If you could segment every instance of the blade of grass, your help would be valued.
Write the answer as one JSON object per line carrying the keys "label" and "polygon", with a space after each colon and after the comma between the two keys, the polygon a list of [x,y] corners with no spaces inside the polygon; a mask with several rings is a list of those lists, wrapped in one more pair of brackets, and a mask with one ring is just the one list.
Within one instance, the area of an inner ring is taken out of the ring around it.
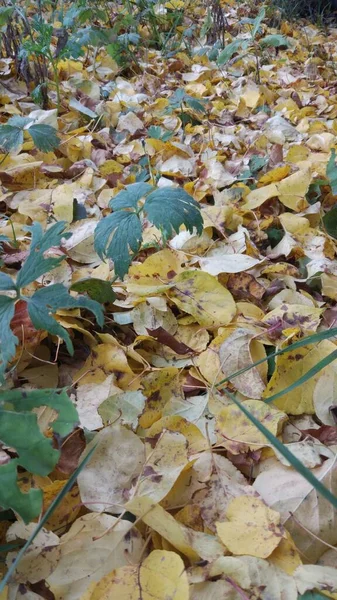
{"label": "blade of grass", "polygon": [[25,553],[46,522],[50,517],[67,492],[69,491],[75,482],[79,474],[88,462],[95,451],[96,447],[94,446],[88,454],[82,461],[62,489],[48,508],[44,515],[24,545],[19,552],[3,578],[0,582],[0,594],[4,589],[14,572],[17,566]]}
{"label": "blade of grass", "polygon": [[216,384],[216,388],[230,381],[234,378],[248,371],[252,368],[258,366],[272,358],[297,349],[306,345],[320,342],[322,340],[328,339],[332,337],[337,336],[337,328],[333,328],[328,330],[308,336],[305,338],[301,339],[286,347],[276,351],[248,366],[241,369],[220,381]]}
{"label": "blade of grass", "polygon": [[227,395],[233,402],[257,428],[266,438],[274,448],[276,448],[298,473],[304,477],[316,490],[319,493],[326,499],[337,509],[337,497],[323,484],[314,475],[309,469],[305,467],[297,457],[289,451],[287,447],[274,436],[246,407],[238,401],[234,395],[226,389],[220,391]]}
{"label": "blade of grass", "polygon": [[292,391],[298,387],[304,384],[318,373],[328,365],[337,359],[337,349],[330,354],[310,369],[301,377],[291,384],[291,385],[277,393],[264,399],[265,402],[268,403],[274,402],[275,400]]}

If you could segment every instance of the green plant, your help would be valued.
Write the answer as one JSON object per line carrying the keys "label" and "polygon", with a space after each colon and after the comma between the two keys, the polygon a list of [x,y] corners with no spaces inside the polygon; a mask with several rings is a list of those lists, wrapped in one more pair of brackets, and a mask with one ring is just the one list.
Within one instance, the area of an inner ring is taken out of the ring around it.
{"label": "green plant", "polygon": [[183,88],[179,88],[169,97],[169,104],[166,110],[169,114],[178,109],[180,110],[179,115],[184,127],[187,123],[191,123],[194,120],[189,111],[191,110],[200,114],[205,114],[205,100],[195,98],[187,94]]}
{"label": "green plant", "polygon": [[43,476],[48,475],[54,468],[60,456],[60,452],[52,446],[52,440],[41,433],[38,422],[37,415],[33,410],[43,406],[50,406],[58,413],[57,420],[51,421],[50,426],[56,436],[64,437],[70,433],[78,421],[77,411],[64,390],[36,390],[32,391],[18,390],[1,391],[0,402],[0,438],[3,444],[15,450],[17,457],[12,459],[8,454],[8,462],[0,465],[0,507],[13,510],[27,523],[39,515],[42,507],[43,494],[40,489],[32,489],[24,494],[18,486],[17,477],[17,468],[22,467],[31,473]]}
{"label": "green plant", "polygon": [[[0,594],[1,594],[10,580],[23,556],[45,524],[52,515],[65,496],[72,488],[78,476],[89,461],[96,450],[95,445],[83,459],[77,468],[73,473],[60,492],[59,492],[42,517],[36,527],[31,534],[12,562],[6,573],[0,582]],[[2,550],[1,546],[0,550]]]}
{"label": "green plant", "polygon": [[32,234],[29,254],[18,274],[15,281],[8,274],[0,273],[0,322],[2,334],[0,348],[0,378],[3,379],[7,365],[13,359],[18,339],[11,329],[11,321],[14,316],[16,304],[20,299],[26,305],[29,317],[37,330],[44,330],[64,340],[69,352],[73,354],[73,346],[69,334],[57,321],[53,316],[58,308],[74,308],[79,307],[87,309],[94,314],[99,324],[103,326],[103,311],[101,305],[97,302],[84,296],[72,297],[65,286],[61,284],[54,284],[38,289],[30,296],[25,295],[25,288],[44,274],[58,266],[66,256],[44,256],[50,249],[60,245],[62,238],[67,238],[70,234],[64,233],[66,222],[57,222],[44,233],[40,224],[36,223],[26,229]]}
{"label": "green plant", "polygon": [[112,199],[109,204],[113,211],[111,215],[107,216],[99,222],[95,230],[95,249],[101,258],[111,258],[114,262],[115,272],[118,277],[122,278],[126,275],[133,257],[139,252],[142,242],[142,221],[144,217],[160,230],[164,243],[174,232],[178,233],[181,225],[185,225],[186,229],[191,233],[196,227],[197,233],[201,234],[203,221],[198,203],[186,192],[180,188],[164,188],[156,189],[148,183],[142,182],[129,185]]}
{"label": "green plant", "polygon": [[260,85],[260,58],[263,48],[272,47],[276,48],[284,46],[289,46],[289,42],[285,36],[278,34],[267,35],[257,40],[257,36],[260,30],[261,25],[266,13],[263,7],[254,20],[249,18],[248,18],[241,22],[249,25],[249,39],[236,39],[226,46],[223,51],[219,54],[217,62],[221,66],[227,63],[235,54],[240,53],[236,60],[239,60],[252,51],[255,57],[256,69],[256,80]]}
{"label": "green plant", "polygon": [[9,119],[6,125],[0,125],[0,147],[4,152],[9,153],[17,150],[22,144],[24,140],[24,132],[27,132],[31,137],[36,147],[43,152],[48,152],[53,150],[58,147],[60,140],[55,129],[52,126],[44,124],[34,124],[34,119],[27,117],[14,116]]}

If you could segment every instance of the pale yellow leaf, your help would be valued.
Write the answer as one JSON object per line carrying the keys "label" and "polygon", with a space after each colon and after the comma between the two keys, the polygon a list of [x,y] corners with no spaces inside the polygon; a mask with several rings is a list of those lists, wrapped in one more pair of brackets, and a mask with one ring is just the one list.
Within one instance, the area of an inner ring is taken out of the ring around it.
{"label": "pale yellow leaf", "polygon": [[235,315],[236,309],[235,303],[232,296],[228,290],[218,282],[216,278],[206,273],[198,271],[185,271],[173,279],[174,287],[167,291],[169,298],[183,311],[194,316],[198,323],[206,327],[214,327],[230,323]]}
{"label": "pale yellow leaf", "polygon": [[160,550],[153,550],[143,561],[140,565],[120,567],[103,578],[84,595],[83,600],[109,600],[115,598],[119,600],[147,600],[189,600],[189,585],[183,561],[177,553]]}
{"label": "pale yellow leaf", "polygon": [[216,522],[218,535],[227,548],[234,554],[238,555],[242,555],[246,554],[260,558],[267,558],[279,544],[281,539],[284,535],[283,530],[280,526],[280,515],[276,512],[266,506],[260,499],[247,496],[242,496],[233,499],[229,504],[226,515],[228,522]]}

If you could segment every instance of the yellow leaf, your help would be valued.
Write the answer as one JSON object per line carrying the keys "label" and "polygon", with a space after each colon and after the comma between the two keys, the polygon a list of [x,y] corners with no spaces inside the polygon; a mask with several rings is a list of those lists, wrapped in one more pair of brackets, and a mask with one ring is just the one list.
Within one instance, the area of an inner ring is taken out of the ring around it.
{"label": "yellow leaf", "polygon": [[270,183],[270,184],[252,191],[247,195],[245,207],[247,209],[254,209],[259,207],[267,200],[273,197],[278,197],[283,204],[289,208],[298,212],[307,208],[308,204],[305,198],[307,192],[312,179],[312,176],[309,169],[303,169],[287,177],[278,183]]}
{"label": "yellow leaf", "polygon": [[[290,386],[332,352],[336,350],[336,346],[328,340],[324,340],[315,345],[304,346],[293,351],[288,352],[276,358],[276,367],[272,377],[269,382],[263,397],[267,398]],[[316,384],[324,371],[321,371],[306,382],[292,391],[288,392],[278,399],[272,404],[288,414],[300,415],[304,413],[311,414],[315,413],[313,402],[313,396]],[[331,364],[323,370],[329,372],[334,371],[335,368]]]}
{"label": "yellow leaf", "polygon": [[236,555],[248,555],[260,558],[267,558],[279,544],[283,535],[283,530],[280,526],[280,514],[267,507],[260,499],[247,496],[240,496],[232,500],[229,505],[227,511],[226,516],[229,522],[216,522],[217,532],[221,540],[232,553]]}
{"label": "yellow leaf", "polygon": [[173,398],[183,400],[184,397],[180,380],[179,371],[176,367],[167,367],[150,373],[142,378],[143,394],[147,397],[144,410],[138,422],[142,428],[146,429],[161,418],[165,406],[168,401]]}
{"label": "yellow leaf", "polygon": [[140,498],[135,498],[127,503],[125,508],[134,514],[171,544],[175,548],[191,560],[196,561],[200,558],[207,560],[212,560],[224,554],[224,547],[215,536],[193,530],[176,521],[174,517],[166,511],[158,504],[153,503],[151,499],[144,496]]}
{"label": "yellow leaf", "polygon": [[108,374],[116,374],[116,382],[121,389],[134,389],[131,385],[135,378],[135,375],[129,366],[126,355],[122,349],[107,343],[103,343],[96,346],[80,370],[74,373],[74,380],[79,381],[81,385],[90,384],[99,384],[106,380]]}
{"label": "yellow leaf", "polygon": [[282,538],[280,543],[277,547],[268,558],[268,561],[284,571],[290,575],[292,575],[298,566],[300,566],[302,563],[298,550],[290,534],[286,531],[285,537]]}
{"label": "yellow leaf", "polygon": [[189,600],[189,585],[184,563],[179,555],[174,552],[170,552],[163,550],[153,550],[140,565],[121,567],[110,573],[93,586],[82,596],[82,600],[110,600],[114,598],[121,600],[173,600]]}
{"label": "yellow leaf", "polygon": [[[63,498],[61,503],[57,506],[45,524],[45,528],[49,530],[55,531],[59,534],[62,529],[73,522],[76,518],[81,508],[80,496],[78,487],[76,484]],[[54,500],[59,492],[63,489],[65,482],[61,480],[57,480],[43,488],[43,512],[44,514]]]}
{"label": "yellow leaf", "polygon": [[209,444],[204,436],[196,425],[177,415],[170,415],[162,418],[151,426],[152,427],[146,431],[146,440],[150,440],[152,438],[157,436],[164,430],[179,432],[184,435],[188,443],[189,454],[192,455],[206,450],[209,448]]}
{"label": "yellow leaf", "polygon": [[[219,353],[221,368],[224,377],[228,377],[232,384],[239,392],[248,397],[260,399],[266,386],[266,373],[257,367],[252,367],[242,375],[234,378],[231,380],[230,376],[243,368],[253,365],[253,360],[250,347],[255,346],[255,350],[260,354],[259,359],[266,358],[266,354],[263,345],[254,340],[255,333],[248,329],[240,328],[232,333],[220,346]],[[259,360],[256,356],[255,361]]]}
{"label": "yellow leaf", "polygon": [[181,263],[182,261],[181,255],[168,249],[165,249],[156,253],[149,257],[141,264],[134,265],[129,269],[127,287],[128,292],[134,294],[141,296],[147,296],[164,292],[169,285],[173,285],[173,278],[182,271]]}
{"label": "yellow leaf", "polygon": [[[255,451],[269,444],[263,434],[251,422],[236,405],[231,404],[222,409],[216,416],[216,430],[218,434],[218,442],[234,454],[238,454],[249,450]],[[259,400],[247,400],[242,403],[268,430],[276,436],[280,433],[283,424],[287,418],[285,414],[272,406],[270,406]]]}
{"label": "yellow leaf", "polygon": [[77,600],[95,583],[115,569],[131,563],[136,564],[141,558],[144,541],[138,530],[134,528],[132,523],[126,520],[120,520],[113,516],[105,513],[89,513],[77,519],[66,533],[61,537],[60,552],[60,558],[55,568],[47,580],[47,584],[55,596],[55,600]]}
{"label": "yellow leaf", "polygon": [[289,165],[284,165],[280,167],[278,167],[268,172],[264,175],[260,177],[258,183],[264,185],[277,182],[282,180],[289,174],[291,169]]}
{"label": "yellow leaf", "polygon": [[166,430],[156,438],[152,438],[147,437],[145,440],[146,458],[143,470],[136,484],[135,491],[131,490],[131,494],[138,497],[143,496],[147,496],[155,502],[160,502],[170,491],[182,471],[188,463],[187,446],[187,442],[186,437],[177,431]]}
{"label": "yellow leaf", "polygon": [[279,200],[287,207],[295,211],[303,210],[309,205],[305,197],[310,185],[312,177],[309,168],[304,170],[300,170],[285,179],[277,184]]}
{"label": "yellow leaf", "polygon": [[217,281],[217,279],[210,274],[198,271],[185,271],[173,279],[174,286],[167,293],[170,299],[183,311],[194,316],[197,322],[201,325],[207,327],[213,327],[225,325],[231,322],[234,317],[236,312],[236,308],[234,300],[229,291]]}
{"label": "yellow leaf", "polygon": [[282,328],[283,331],[290,327],[299,327],[300,331],[306,332],[306,334],[312,333],[316,331],[320,323],[323,310],[309,305],[296,303],[292,304],[287,302],[287,298],[286,297],[282,303],[283,298],[281,296],[281,305],[266,314],[262,321],[272,327],[278,322]]}

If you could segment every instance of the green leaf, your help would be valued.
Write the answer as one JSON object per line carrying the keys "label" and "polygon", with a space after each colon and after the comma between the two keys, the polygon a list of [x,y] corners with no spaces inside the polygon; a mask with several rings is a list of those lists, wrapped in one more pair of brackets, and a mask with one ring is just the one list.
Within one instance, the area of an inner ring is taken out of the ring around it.
{"label": "green leaf", "polygon": [[262,424],[235,396],[226,389],[221,392],[226,394],[251,422],[266,438],[274,448],[279,451],[282,455],[291,465],[297,471],[331,504],[337,509],[337,497],[317,479],[309,469],[303,465],[301,461],[293,454],[289,451],[287,447]]}
{"label": "green leaf", "polygon": [[109,206],[115,211],[126,208],[132,208],[136,209],[138,202],[152,190],[154,189],[153,186],[143,182],[128,185],[120,192],[110,201]]}
{"label": "green leaf", "polygon": [[203,227],[203,221],[200,209],[199,203],[182,188],[166,188],[158,189],[148,195],[144,204],[144,211],[149,219],[157,228],[162,230],[166,238],[169,238],[174,232],[179,233],[180,226],[184,225],[189,232],[193,233],[194,227],[200,235]]}
{"label": "green leaf", "polygon": [[43,406],[51,406],[58,414],[57,418],[50,423],[53,431],[62,437],[67,436],[78,422],[78,415],[75,407],[69,398],[65,390],[59,390],[49,389],[28,391],[16,389],[2,392],[1,397],[0,404],[6,405],[6,409],[16,410],[20,412],[34,409]]}
{"label": "green leaf", "polygon": [[44,476],[51,472],[56,464],[60,455],[59,451],[52,447],[52,440],[44,436],[40,431],[36,413],[7,411],[0,408],[0,440],[5,444],[14,448],[18,454],[17,463],[29,471],[36,474]]}
{"label": "green leaf", "polygon": [[256,34],[257,34],[262,22],[265,17],[265,10],[266,9],[262,8],[259,13],[255,19],[253,23],[253,28],[251,34],[253,39],[255,38]]}
{"label": "green leaf", "polygon": [[336,156],[336,152],[335,148],[332,148],[329,160],[327,164],[326,172],[326,176],[329,181],[333,195],[337,195],[337,175]]}
{"label": "green leaf", "polygon": [[[334,206],[330,211],[325,214],[322,220],[327,233],[332,237],[337,240],[337,206]],[[337,184],[337,179],[336,181],[336,186]],[[336,168],[336,172],[337,174],[337,170]]]}
{"label": "green leaf", "polygon": [[[245,40],[238,39],[240,40],[235,40],[226,46],[222,52],[219,55],[217,62],[217,64],[221,66],[222,65],[226,64],[238,51],[244,49],[244,44]],[[245,47],[247,48],[247,44]]]}
{"label": "green leaf", "polygon": [[55,128],[49,125],[45,124],[36,124],[31,126],[27,129],[32,138],[35,145],[40,151],[45,152],[49,152],[53,150],[58,147],[60,143],[60,139],[57,135],[57,132]]}
{"label": "green leaf", "polygon": [[36,222],[30,227],[25,228],[32,233],[32,238],[30,248],[30,252],[20,271],[16,281],[18,287],[21,288],[36,280],[40,276],[58,266],[66,257],[65,255],[56,257],[44,257],[44,253],[52,247],[59,247],[61,243],[62,238],[68,238],[71,234],[63,232],[68,223],[60,221],[52,225],[44,234],[40,223]]}
{"label": "green leaf", "polygon": [[17,466],[20,465],[30,472],[43,476],[48,475],[54,468],[60,456],[60,452],[53,448],[51,439],[44,436],[39,427],[36,413],[30,411],[43,406],[49,406],[58,413],[56,419],[49,424],[55,433],[62,437],[68,435],[78,423],[78,415],[75,407],[69,398],[65,390],[34,390],[30,391],[16,389],[3,391],[0,398],[0,441],[17,451],[18,458],[12,460],[8,463],[0,466],[0,505],[5,509],[13,509],[27,522],[39,515],[42,507],[42,494],[40,490],[35,490],[23,495],[17,484]]}
{"label": "green leaf", "polygon": [[19,128],[20,129],[24,129],[28,124],[33,122],[33,119],[28,117],[24,117],[17,115],[15,115],[8,120],[7,124],[13,127]]}
{"label": "green leaf", "polygon": [[205,113],[205,109],[204,102],[195,98],[191,96],[187,96],[185,100],[187,105],[188,106],[194,110],[198,112]]}
{"label": "green leaf", "polygon": [[110,302],[110,303],[114,302],[116,296],[112,289],[110,282],[106,281],[96,278],[92,278],[88,278],[82,279],[73,284],[70,289],[77,292],[85,292],[94,300],[100,303]]}
{"label": "green leaf", "polygon": [[14,282],[10,276],[4,273],[0,272],[0,291],[3,291],[16,290],[16,286]]}
{"label": "green leaf", "polygon": [[50,518],[67,493],[73,486],[78,476],[85,466],[91,459],[96,449],[95,445],[88,453],[66,483],[62,489],[50,505],[34,530],[11,564],[8,570],[0,582],[0,594],[1,594],[13,575],[18,565],[25,553],[45,524]]}
{"label": "green leaf", "polygon": [[272,35],[267,35],[259,41],[259,45],[263,48],[268,47],[289,47],[290,45],[288,40],[285,36],[277,34],[270,34]]}
{"label": "green leaf", "polygon": [[94,314],[99,325],[102,326],[104,322],[104,317],[102,308],[99,303],[84,296],[78,296],[75,298],[70,295],[66,287],[61,284],[53,284],[38,290],[29,298],[25,298],[27,302],[29,315],[35,328],[47,331],[51,334],[59,337],[65,341],[69,353],[73,354],[73,346],[69,335],[66,329],[61,326],[52,316],[58,309],[84,308],[90,311]]}
{"label": "green leaf", "polygon": [[94,243],[95,249],[99,256],[103,259],[107,257],[113,260],[116,275],[122,279],[128,271],[130,265],[132,260],[132,253],[136,254],[139,250],[142,240],[142,230],[141,223],[136,213],[122,211],[118,211],[106,217],[100,221],[96,227],[94,234]]}
{"label": "green leaf", "polygon": [[14,11],[14,7],[10,6],[6,7],[5,5],[4,7],[0,7],[0,27],[1,27],[7,24],[9,21]]}
{"label": "green leaf", "polygon": [[0,148],[6,153],[17,150],[23,142],[23,131],[20,129],[7,124],[8,125],[0,125]]}
{"label": "green leaf", "polygon": [[42,506],[43,494],[40,489],[32,489],[27,493],[23,493],[20,489],[17,482],[17,460],[12,460],[8,463],[0,466],[0,506],[6,510],[11,509],[17,513],[23,519],[25,523],[28,523],[35,518],[39,516]]}
{"label": "green leaf", "polygon": [[10,327],[10,323],[14,315],[15,309],[15,300],[4,295],[0,295],[0,329],[1,333],[0,342],[0,381],[3,381],[5,372],[9,361],[15,356],[16,346],[18,342],[18,338],[13,333]]}

